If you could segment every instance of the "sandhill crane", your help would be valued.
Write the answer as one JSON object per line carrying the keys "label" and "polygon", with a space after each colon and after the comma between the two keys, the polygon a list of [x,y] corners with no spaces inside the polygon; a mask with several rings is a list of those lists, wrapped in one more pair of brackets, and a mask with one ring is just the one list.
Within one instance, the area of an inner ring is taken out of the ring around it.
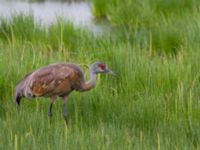
{"label": "sandhill crane", "polygon": [[18,82],[15,89],[14,100],[16,108],[20,103],[20,99],[23,97],[29,98],[38,97],[50,97],[50,104],[48,112],[49,117],[52,116],[52,108],[53,104],[57,97],[61,97],[63,101],[63,116],[67,125],[67,121],[68,122],[66,102],[67,102],[67,96],[74,90],[82,92],[87,91],[95,87],[96,83],[96,74],[101,73],[110,74],[115,75],[111,70],[107,68],[105,64],[100,62],[94,62],[90,67],[89,73],[90,75],[90,80],[86,81],[85,79],[82,71],[77,65],[73,64],[51,64],[47,66],[43,67],[24,76],[24,78]]}

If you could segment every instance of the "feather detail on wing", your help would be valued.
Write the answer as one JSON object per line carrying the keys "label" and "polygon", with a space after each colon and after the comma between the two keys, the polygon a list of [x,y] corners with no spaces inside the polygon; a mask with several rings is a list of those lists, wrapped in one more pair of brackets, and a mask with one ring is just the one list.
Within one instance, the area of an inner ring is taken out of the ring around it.
{"label": "feather detail on wing", "polygon": [[54,95],[59,95],[67,91],[68,90],[67,87],[70,87],[70,75],[74,74],[73,73],[73,72],[70,68],[66,67],[57,67],[59,68],[51,67],[47,68],[42,68],[42,69],[35,72],[34,73],[32,76],[30,83],[30,88],[32,92],[33,95],[38,97],[39,96],[50,96],[56,94]]}

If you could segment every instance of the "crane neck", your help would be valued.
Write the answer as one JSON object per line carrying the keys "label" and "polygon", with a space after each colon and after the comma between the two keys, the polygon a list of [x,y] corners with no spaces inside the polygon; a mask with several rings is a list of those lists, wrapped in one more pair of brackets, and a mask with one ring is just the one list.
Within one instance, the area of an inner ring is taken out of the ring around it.
{"label": "crane neck", "polygon": [[89,71],[90,79],[84,83],[82,87],[82,91],[87,91],[95,87],[96,85],[96,73],[94,71],[93,66],[91,66]]}
{"label": "crane neck", "polygon": [[93,69],[92,66],[89,71],[90,76],[90,80],[87,82],[90,82],[94,84],[95,87],[96,83],[96,74]]}

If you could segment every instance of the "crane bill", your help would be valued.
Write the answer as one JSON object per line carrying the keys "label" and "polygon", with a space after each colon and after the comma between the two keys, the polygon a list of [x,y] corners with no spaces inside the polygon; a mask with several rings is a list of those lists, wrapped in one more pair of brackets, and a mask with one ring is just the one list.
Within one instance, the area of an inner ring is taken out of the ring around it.
{"label": "crane bill", "polygon": [[114,76],[117,76],[117,74],[112,71],[113,70],[107,69],[106,68],[106,73]]}

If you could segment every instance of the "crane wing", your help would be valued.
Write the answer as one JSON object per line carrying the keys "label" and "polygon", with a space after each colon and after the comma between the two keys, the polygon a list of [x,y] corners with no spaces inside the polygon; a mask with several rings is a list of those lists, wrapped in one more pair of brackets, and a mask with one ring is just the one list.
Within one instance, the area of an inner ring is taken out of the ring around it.
{"label": "crane wing", "polygon": [[49,67],[43,68],[33,73],[30,80],[31,80],[30,84],[31,82],[30,88],[33,96],[50,96],[56,94],[62,93],[62,90],[57,88],[63,87],[62,88],[69,86],[70,86],[69,84],[70,74],[73,74],[73,72],[70,68],[66,67],[62,67],[56,66],[56,67],[53,66]]}

